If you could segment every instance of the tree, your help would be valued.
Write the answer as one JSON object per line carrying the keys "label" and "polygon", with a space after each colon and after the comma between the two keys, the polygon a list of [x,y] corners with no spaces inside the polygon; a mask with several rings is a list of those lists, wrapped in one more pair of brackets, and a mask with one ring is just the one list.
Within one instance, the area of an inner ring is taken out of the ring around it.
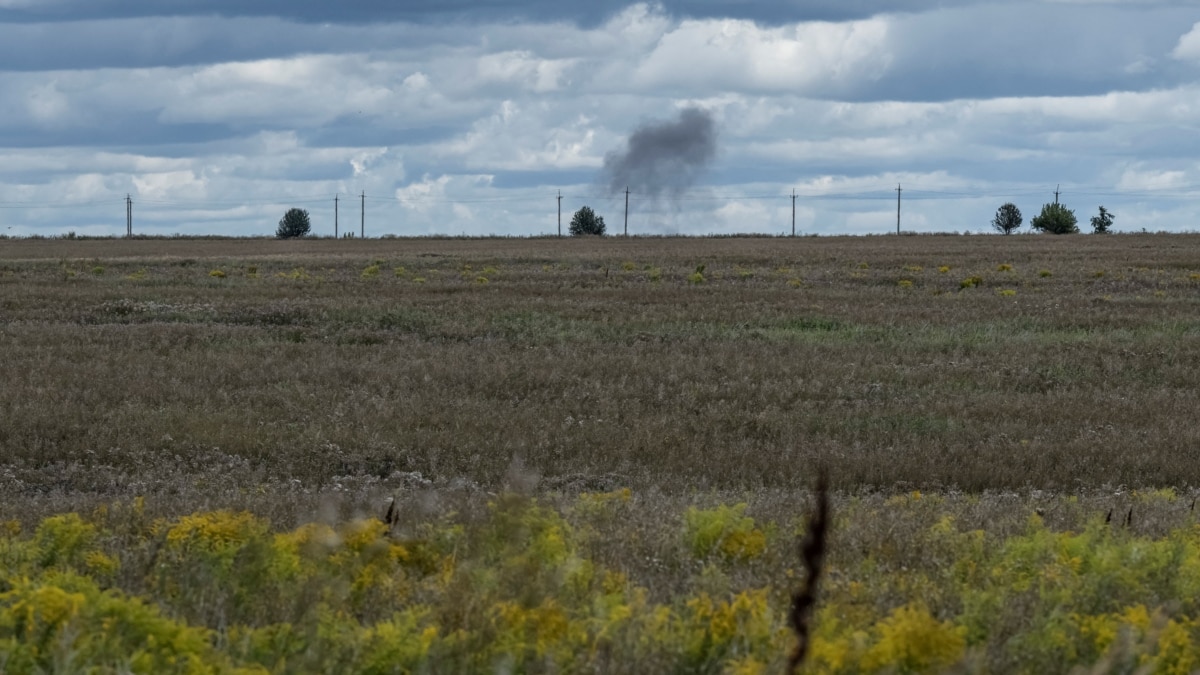
{"label": "tree", "polygon": [[310,219],[307,211],[299,208],[290,208],[279,222],[276,234],[276,238],[294,238],[307,236],[311,229]]}
{"label": "tree", "polygon": [[1040,214],[1032,219],[1030,224],[1033,229],[1052,234],[1069,234],[1078,233],[1077,220],[1073,211],[1058,203],[1044,205]]}
{"label": "tree", "polygon": [[1013,203],[1006,203],[998,209],[995,217],[992,222],[993,228],[1006,235],[1010,234],[1021,226],[1023,219],[1021,212]]}
{"label": "tree", "polygon": [[1109,233],[1115,219],[1115,215],[1102,206],[1100,206],[1098,215],[1091,218],[1090,222],[1093,229],[1093,234],[1105,234]]}
{"label": "tree", "polygon": [[569,231],[572,236],[591,235],[601,236],[605,234],[606,228],[603,218],[599,216],[588,206],[582,206],[573,216],[569,227]]}

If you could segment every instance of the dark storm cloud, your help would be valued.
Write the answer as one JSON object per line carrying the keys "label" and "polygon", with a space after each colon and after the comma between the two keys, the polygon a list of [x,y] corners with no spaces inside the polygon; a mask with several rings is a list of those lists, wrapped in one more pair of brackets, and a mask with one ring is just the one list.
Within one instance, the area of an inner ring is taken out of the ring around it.
{"label": "dark storm cloud", "polygon": [[1181,32],[1197,19],[1197,6],[1172,3],[1145,3],[1137,9],[1116,5],[1084,6],[1080,3],[1059,2],[1029,5],[1014,13],[1012,5],[999,4],[961,7],[893,18],[889,37],[893,58],[888,76],[867,84],[850,98],[869,100],[943,101],[955,99],[1015,96],[1078,96],[1119,91],[1169,87],[1193,80],[1194,74],[1187,67],[1162,57],[1177,41]]}
{"label": "dark storm cloud", "polygon": [[[98,124],[81,125],[67,129],[42,130],[30,128],[24,125],[10,127],[0,123],[0,147],[17,148],[48,148],[70,146],[83,148],[96,147],[118,148],[122,147],[141,148],[169,145],[185,141],[189,143],[209,143],[226,139],[236,138],[242,133],[230,125],[215,123],[162,124],[155,115],[144,113],[127,113]],[[155,152],[161,152],[160,148],[155,148]]]}
{"label": "dark storm cloud", "polygon": [[371,50],[405,50],[415,52],[431,45],[470,44],[478,38],[452,29],[404,24],[345,24],[323,25],[297,22],[274,16],[251,17],[181,16],[79,19],[67,22],[5,23],[0,11],[0,69],[11,71],[35,71],[77,69],[170,67],[286,57],[302,54],[331,54]]}
{"label": "dark storm cloud", "polygon": [[677,120],[644,124],[631,134],[624,149],[606,154],[602,176],[610,191],[614,193],[628,188],[655,198],[666,196],[676,198],[693,185],[701,173],[710,165],[716,154],[716,128],[711,113],[695,107],[682,110]]}
{"label": "dark storm cloud", "polygon": [[[141,0],[31,0],[26,5],[0,10],[0,21],[61,21],[100,18],[120,18],[176,15],[273,16],[299,21],[321,23],[351,23],[389,21],[437,22],[505,19],[510,20],[567,21],[591,26],[631,4],[624,0],[599,0],[587,3],[564,2],[556,0],[374,0],[334,3],[323,0],[258,0],[254,2],[235,0],[183,0],[169,3]],[[770,25],[807,20],[846,20],[886,13],[927,11],[934,8],[980,3],[939,0],[792,0],[784,2],[748,2],[744,0],[665,0],[658,3],[669,13],[679,17],[702,18],[715,17],[749,19]]]}

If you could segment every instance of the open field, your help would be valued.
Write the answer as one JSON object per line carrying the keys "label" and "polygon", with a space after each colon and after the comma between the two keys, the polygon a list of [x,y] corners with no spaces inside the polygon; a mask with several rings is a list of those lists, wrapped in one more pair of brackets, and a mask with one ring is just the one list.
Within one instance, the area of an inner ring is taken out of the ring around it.
{"label": "open field", "polygon": [[[51,586],[80,594],[80,608],[100,602],[84,581],[55,582],[66,570],[161,608],[164,619],[195,628],[202,660],[272,670],[335,670],[334,647],[307,633],[280,637],[279,628],[344,630],[345,659],[368,659],[388,629],[426,651],[388,657],[415,670],[487,670],[502,662],[526,672],[628,672],[650,663],[683,673],[779,667],[789,645],[785,605],[800,565],[793,554],[815,469],[827,465],[835,493],[828,587],[818,618],[817,671],[936,670],[962,661],[976,670],[1046,672],[1102,661],[1116,671],[1140,658],[1190,671],[1200,659],[1200,552],[1193,498],[1200,493],[1200,235],[530,240],[0,240],[0,509],[0,562],[33,586],[0,577],[0,653],[45,668],[20,634],[19,603]],[[369,529],[391,495],[404,515],[390,531]],[[621,616],[664,617],[661,624],[601,622],[597,602]],[[295,602],[247,602],[246,593],[266,586]],[[329,523],[328,549],[308,547],[313,522]],[[366,554],[387,540],[406,548],[383,562]]]}
{"label": "open field", "polygon": [[[836,239],[429,240],[359,241],[8,241],[0,244],[2,464],[0,494],[100,499],[163,492],[274,491],[363,484],[402,472],[496,488],[517,461],[549,486],[572,479],[669,492],[801,487],[816,463],[827,463],[839,489],[1053,489],[1200,485],[1199,427],[1200,391],[1200,236],[1047,237],[1021,236]],[[702,264],[702,283],[688,282]]]}

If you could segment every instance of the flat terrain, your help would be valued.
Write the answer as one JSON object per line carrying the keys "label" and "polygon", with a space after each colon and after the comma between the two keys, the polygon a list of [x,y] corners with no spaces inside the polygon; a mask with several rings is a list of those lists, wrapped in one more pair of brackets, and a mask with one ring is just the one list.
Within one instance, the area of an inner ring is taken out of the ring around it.
{"label": "flat terrain", "polygon": [[806,673],[916,672],[1192,672],[1200,663],[1200,454],[1200,236],[1124,235],[555,240],[0,240],[0,671],[194,672],[197,663],[228,672],[782,672],[795,643],[787,616],[803,571],[796,555],[817,467],[829,468],[833,519]]}
{"label": "flat terrain", "polygon": [[365,498],[412,482],[495,490],[519,476],[540,490],[628,487],[670,494],[792,488],[809,484],[814,466],[828,465],[838,490],[1074,490],[1200,484],[1200,392],[1200,237],[1179,235],[1025,236],[831,238],[372,240],[0,240],[0,500],[30,504],[88,503],[136,495],[181,497],[180,509],[237,505],[260,509],[324,491]]}

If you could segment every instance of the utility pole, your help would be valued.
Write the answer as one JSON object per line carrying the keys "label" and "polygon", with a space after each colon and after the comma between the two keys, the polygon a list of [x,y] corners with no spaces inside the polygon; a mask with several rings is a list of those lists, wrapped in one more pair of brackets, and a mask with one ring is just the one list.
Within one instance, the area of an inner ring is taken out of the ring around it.
{"label": "utility pole", "polygon": [[337,239],[339,234],[338,229],[338,207],[339,197],[337,193],[335,193],[335,239]]}
{"label": "utility pole", "polygon": [[361,210],[360,233],[360,238],[365,238],[365,191],[363,191],[361,197]]}
{"label": "utility pole", "polygon": [[897,232],[898,236],[901,232],[900,230],[901,196],[901,186],[898,182],[897,193]]}
{"label": "utility pole", "polygon": [[127,193],[126,201],[127,213],[127,224],[126,237],[132,237],[132,203],[131,196]]}
{"label": "utility pole", "polygon": [[794,237],[796,233],[795,223],[796,209],[796,195],[794,189],[791,196],[792,204],[792,231],[791,236]]}
{"label": "utility pole", "polygon": [[628,225],[629,203],[629,197],[630,191],[627,185],[625,193],[625,205],[624,228],[624,236],[628,237]]}
{"label": "utility pole", "polygon": [[561,214],[562,216],[561,204],[562,198],[561,191],[559,191],[557,196],[558,208],[558,236],[561,237],[562,236],[561,225]]}
{"label": "utility pole", "polygon": [[1058,205],[1059,203],[1060,188],[1060,184],[1056,186],[1055,197],[1055,205]]}

